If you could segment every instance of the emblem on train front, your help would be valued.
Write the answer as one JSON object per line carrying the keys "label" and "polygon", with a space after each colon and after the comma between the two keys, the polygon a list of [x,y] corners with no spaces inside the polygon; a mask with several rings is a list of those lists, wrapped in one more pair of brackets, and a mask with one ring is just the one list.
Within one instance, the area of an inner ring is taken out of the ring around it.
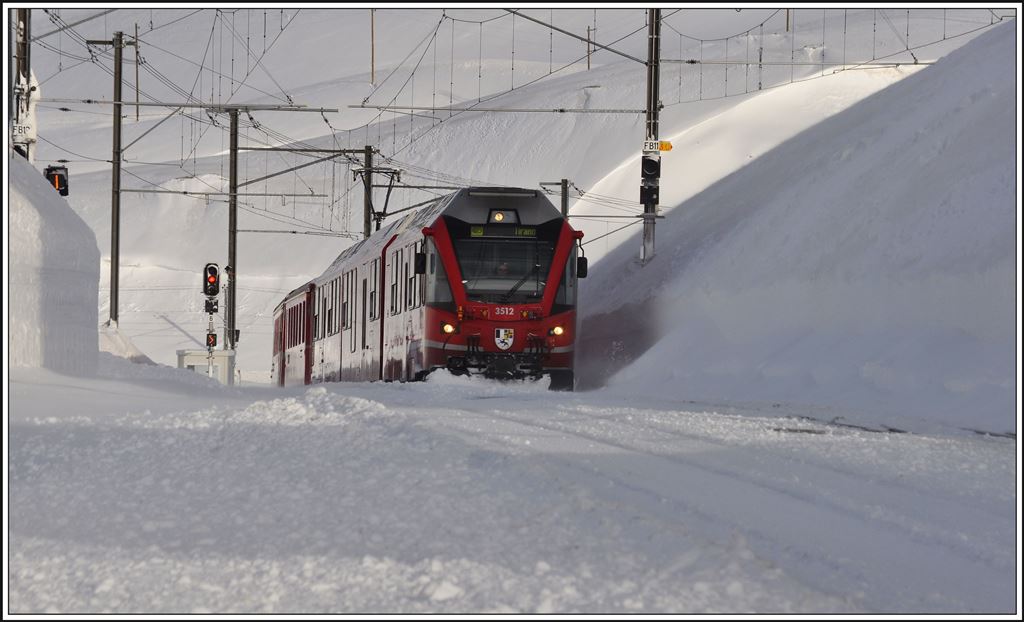
{"label": "emblem on train front", "polygon": [[507,350],[512,346],[514,338],[514,329],[510,328],[497,328],[495,331],[495,342],[498,348],[502,350]]}

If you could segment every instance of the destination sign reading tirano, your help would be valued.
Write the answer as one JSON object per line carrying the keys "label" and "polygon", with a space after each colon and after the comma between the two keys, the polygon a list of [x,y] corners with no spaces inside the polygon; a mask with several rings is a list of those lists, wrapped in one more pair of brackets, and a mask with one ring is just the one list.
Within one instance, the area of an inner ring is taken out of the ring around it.
{"label": "destination sign reading tirano", "polygon": [[470,227],[470,237],[481,237],[537,237],[537,231],[535,227],[499,225],[474,225]]}

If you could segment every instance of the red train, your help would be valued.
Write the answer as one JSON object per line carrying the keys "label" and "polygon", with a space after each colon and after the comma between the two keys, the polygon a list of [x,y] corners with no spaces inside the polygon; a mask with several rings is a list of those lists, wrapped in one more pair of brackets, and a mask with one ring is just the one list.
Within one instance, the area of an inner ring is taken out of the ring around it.
{"label": "red train", "polygon": [[587,259],[577,252],[583,233],[576,231],[546,197],[534,190],[511,188],[467,188],[443,197],[393,223],[344,251],[321,276],[289,293],[275,309],[272,378],[281,386],[333,381],[419,380],[435,369],[506,379],[550,376],[552,390],[573,390],[576,329],[577,279],[586,277]]}

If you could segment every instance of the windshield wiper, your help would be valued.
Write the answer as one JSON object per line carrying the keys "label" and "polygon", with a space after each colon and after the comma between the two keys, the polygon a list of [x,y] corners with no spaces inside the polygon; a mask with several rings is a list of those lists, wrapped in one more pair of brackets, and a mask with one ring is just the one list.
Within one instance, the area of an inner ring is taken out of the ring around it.
{"label": "windshield wiper", "polygon": [[540,264],[535,264],[517,283],[516,282],[508,292],[501,297],[501,302],[508,302],[520,287],[535,273],[539,271]]}

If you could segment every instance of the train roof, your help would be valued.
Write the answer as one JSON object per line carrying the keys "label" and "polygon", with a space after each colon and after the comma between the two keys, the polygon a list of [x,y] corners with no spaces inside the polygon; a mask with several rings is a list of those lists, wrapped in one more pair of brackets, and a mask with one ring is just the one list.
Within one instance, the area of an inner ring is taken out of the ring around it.
{"label": "train roof", "polygon": [[491,209],[515,209],[518,214],[519,223],[525,225],[537,225],[562,217],[561,211],[553,205],[543,193],[534,189],[502,187],[473,187],[458,190],[441,214],[457,218],[466,222],[480,222],[480,213],[483,213],[485,222]]}
{"label": "train roof", "polygon": [[343,250],[318,277],[290,291],[284,298],[283,302],[306,290],[310,283],[325,281],[335,276],[338,268],[351,258],[366,250],[380,245],[393,234],[411,228],[419,229],[428,226],[441,216],[450,216],[468,222],[477,222],[481,213],[487,214],[491,208],[516,209],[521,225],[537,225],[562,217],[561,213],[542,192],[532,189],[509,187],[468,187],[440,197],[435,200],[372,233],[370,237],[364,239]]}
{"label": "train roof", "polygon": [[323,274],[333,273],[333,269],[359,253],[368,245],[373,246],[397,232],[410,228],[420,228],[428,226],[440,216],[450,216],[469,222],[477,220],[481,212],[487,215],[487,210],[498,207],[505,201],[514,202],[521,224],[529,225],[540,224],[561,217],[561,212],[538,190],[510,187],[470,187],[439,197],[434,201],[392,222],[367,238],[342,251]]}

